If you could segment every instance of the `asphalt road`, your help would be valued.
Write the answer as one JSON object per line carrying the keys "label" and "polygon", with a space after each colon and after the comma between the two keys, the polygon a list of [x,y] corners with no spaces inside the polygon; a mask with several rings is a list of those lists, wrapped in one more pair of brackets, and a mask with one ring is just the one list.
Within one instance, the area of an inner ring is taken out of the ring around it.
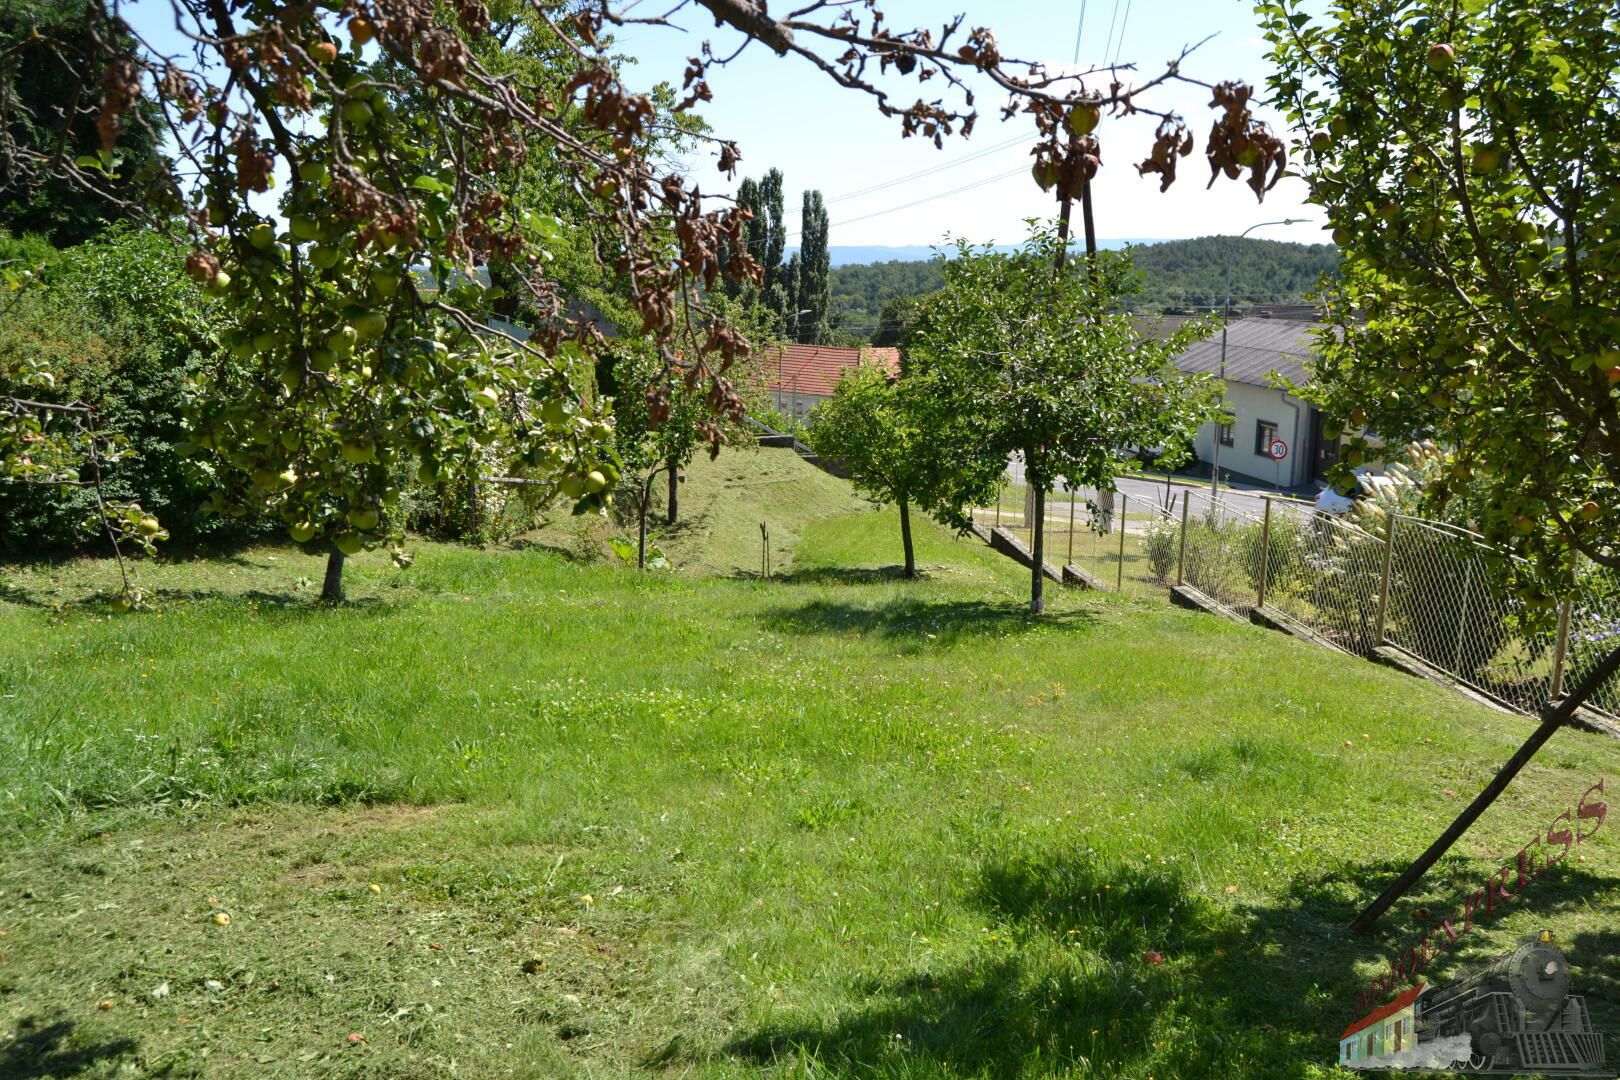
{"label": "asphalt road", "polygon": [[[1206,505],[1210,487],[1209,480],[1199,481],[1176,478],[1170,479],[1168,495],[1165,480],[1152,480],[1133,477],[1121,477],[1116,488],[1134,504],[1159,506],[1165,504],[1172,495],[1177,497],[1178,506],[1182,492],[1191,492],[1191,511],[1197,511]],[[1238,512],[1259,518],[1264,514],[1266,495],[1274,494],[1267,488],[1223,482],[1221,489],[1222,502]],[[1008,474],[1016,482],[1023,482],[1022,460],[1016,457],[1009,462]],[[1275,507],[1296,506],[1299,512],[1308,512],[1311,507],[1278,499]]]}

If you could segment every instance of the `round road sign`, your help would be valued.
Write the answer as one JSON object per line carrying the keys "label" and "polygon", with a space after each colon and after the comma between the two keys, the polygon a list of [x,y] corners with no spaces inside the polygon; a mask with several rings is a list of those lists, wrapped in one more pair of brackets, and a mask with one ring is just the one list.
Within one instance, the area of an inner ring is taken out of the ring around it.
{"label": "round road sign", "polygon": [[1279,438],[1271,441],[1268,446],[1268,454],[1272,459],[1280,461],[1287,457],[1288,451],[1288,444],[1283,440]]}

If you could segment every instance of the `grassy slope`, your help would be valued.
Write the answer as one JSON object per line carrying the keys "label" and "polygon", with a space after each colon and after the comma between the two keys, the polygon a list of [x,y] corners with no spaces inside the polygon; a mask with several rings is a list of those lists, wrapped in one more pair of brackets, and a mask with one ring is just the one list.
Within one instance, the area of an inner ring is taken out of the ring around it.
{"label": "grassy slope", "polygon": [[[788,450],[747,447],[725,450],[714,461],[701,452],[685,471],[680,493],[680,519],[675,526],[664,525],[665,481],[662,475],[655,482],[649,532],[652,543],[665,551],[678,572],[699,576],[757,576],[761,566],[761,521],[769,530],[773,572],[789,571],[798,535],[807,522],[869,508],[869,504],[853,494],[848,484],[810,465]],[[572,554],[588,553],[593,557],[607,557],[607,538],[618,534],[634,541],[636,524],[560,518],[526,539]]]}
{"label": "grassy slope", "polygon": [[[1159,604],[1059,593],[1045,621],[1020,614],[1021,571],[932,527],[919,530],[925,582],[892,580],[893,517],[867,513],[806,523],[788,581],[640,576],[531,551],[476,552],[426,545],[407,574],[357,559],[354,606],[327,612],[277,598],[304,559],[263,553],[185,570],[213,592],[135,618],[0,605],[0,931],[0,1033],[0,1074],[114,1076],[122,1063],[173,1076],[611,1076],[649,1067],[681,1076],[745,1076],[774,1061],[782,1075],[914,1076],[1117,1075],[1168,1077],[1325,1075],[1356,984],[1417,935],[1416,905],[1448,908],[1620,759],[1612,740],[1563,732],[1375,940],[1351,939],[1337,927],[1453,815],[1525,733],[1525,723],[1368,664]],[[1602,832],[1470,941],[1478,958],[1545,924],[1582,960],[1576,979],[1606,1030],[1620,1030],[1616,845]]]}

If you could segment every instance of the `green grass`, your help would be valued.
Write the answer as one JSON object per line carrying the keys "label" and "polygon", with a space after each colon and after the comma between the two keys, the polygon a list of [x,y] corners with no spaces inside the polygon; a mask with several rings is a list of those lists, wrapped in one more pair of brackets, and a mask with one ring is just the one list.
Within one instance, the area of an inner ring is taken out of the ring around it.
{"label": "green grass", "polygon": [[[1342,924],[1442,828],[1527,732],[1527,724],[1389,670],[1165,604],[1054,590],[1046,619],[1022,614],[1025,572],[977,544],[919,525],[920,583],[897,581],[897,527],[890,513],[801,514],[783,500],[781,580],[749,580],[744,539],[715,517],[716,575],[636,573],[533,549],[475,551],[422,543],[408,572],[370,555],[353,561],[349,606],[321,610],[293,583],[319,563],[283,549],[141,571],[160,608],[118,619],[72,601],[106,578],[101,563],[6,571],[0,631],[0,1076],[705,1077],[1326,1077],[1358,985],[1422,932],[1417,906],[1448,909],[1620,760],[1620,744],[1563,731],[1373,939],[1344,934]],[[1560,935],[1601,1030],[1620,1031],[1620,854],[1603,831],[1465,942],[1476,959],[1543,925]]]}

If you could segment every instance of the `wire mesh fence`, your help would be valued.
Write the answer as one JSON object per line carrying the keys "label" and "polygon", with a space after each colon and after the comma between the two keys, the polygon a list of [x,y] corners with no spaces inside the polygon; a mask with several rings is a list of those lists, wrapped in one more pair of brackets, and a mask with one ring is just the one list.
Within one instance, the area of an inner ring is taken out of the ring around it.
{"label": "wire mesh fence", "polygon": [[[1181,486],[1155,499],[1061,487],[1045,500],[1045,551],[1048,562],[1077,566],[1102,588],[1138,595],[1160,594],[1183,584],[1241,618],[1261,609],[1267,618],[1305,628],[1320,640],[1361,657],[1390,645],[1511,708],[1531,713],[1572,686],[1620,639],[1620,576],[1589,569],[1576,577],[1568,596],[1551,607],[1529,603],[1506,585],[1506,557],[1470,531],[1405,515],[1388,518],[1374,531],[1296,500],[1239,493],[1222,497]],[[974,512],[981,524],[1007,529],[1032,546],[1033,499],[1024,485],[1008,481],[996,505]],[[1586,705],[1593,710],[1620,719],[1620,681],[1609,680]]]}

